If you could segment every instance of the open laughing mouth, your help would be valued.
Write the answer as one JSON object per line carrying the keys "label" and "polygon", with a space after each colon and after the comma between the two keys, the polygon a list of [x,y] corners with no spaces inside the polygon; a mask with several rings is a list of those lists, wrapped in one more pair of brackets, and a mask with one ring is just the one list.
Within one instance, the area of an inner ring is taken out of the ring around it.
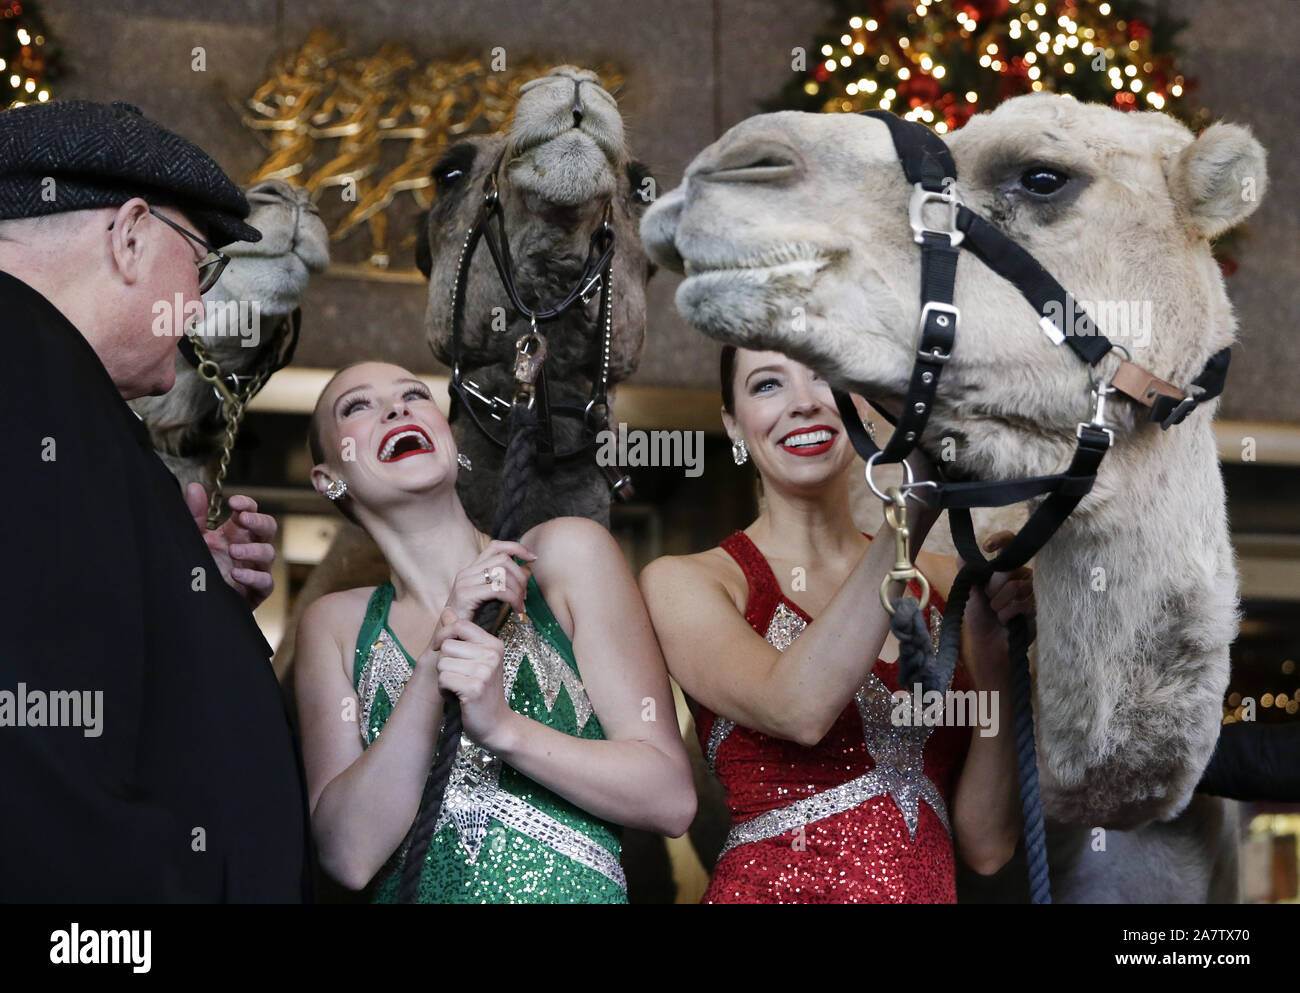
{"label": "open laughing mouth", "polygon": [[796,430],[783,437],[778,443],[779,447],[792,454],[805,457],[819,455],[829,450],[833,445],[837,432],[826,425],[817,425],[809,428]]}
{"label": "open laughing mouth", "polygon": [[382,462],[395,462],[413,455],[434,452],[435,446],[425,431],[416,425],[409,424],[397,427],[389,431],[381,441],[378,452],[378,459]]}

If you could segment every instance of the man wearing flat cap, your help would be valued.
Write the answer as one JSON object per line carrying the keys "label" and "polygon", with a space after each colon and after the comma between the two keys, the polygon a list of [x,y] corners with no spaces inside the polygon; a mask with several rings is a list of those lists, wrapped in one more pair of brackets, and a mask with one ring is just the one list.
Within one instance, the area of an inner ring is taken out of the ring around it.
{"label": "man wearing flat cap", "polygon": [[[184,496],[151,447],[148,432],[125,401],[171,389],[178,332],[225,264],[219,246],[261,238],[244,220],[250,208],[237,188],[206,153],[125,105],[78,102],[36,104],[0,113],[0,342],[7,372],[0,394],[0,542],[6,566],[0,590],[0,789],[0,902],[301,901],[309,896],[309,832],[298,750],[252,609],[269,592],[274,524],[248,497],[231,497],[232,519],[214,532],[202,529],[206,501],[200,485]],[[184,303],[170,333],[158,334],[160,310]]]}

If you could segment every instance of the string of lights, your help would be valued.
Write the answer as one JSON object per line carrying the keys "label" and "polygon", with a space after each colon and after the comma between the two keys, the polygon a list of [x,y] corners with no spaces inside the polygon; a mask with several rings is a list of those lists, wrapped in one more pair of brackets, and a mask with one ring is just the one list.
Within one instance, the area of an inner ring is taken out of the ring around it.
{"label": "string of lights", "polygon": [[58,62],[57,53],[47,41],[47,33],[42,19],[34,4],[11,0],[0,0],[0,108],[17,107],[32,102],[44,102],[51,99],[50,83],[57,77]]}
{"label": "string of lights", "polygon": [[1181,24],[1135,0],[858,0],[839,34],[816,39],[816,54],[791,88],[803,109],[827,112],[857,112],[882,108],[930,125],[940,134],[957,129],[975,114],[1020,93],[1050,91],[1126,109],[1162,110],[1189,121],[1205,115],[1186,104],[1193,85],[1178,69],[1173,37]]}

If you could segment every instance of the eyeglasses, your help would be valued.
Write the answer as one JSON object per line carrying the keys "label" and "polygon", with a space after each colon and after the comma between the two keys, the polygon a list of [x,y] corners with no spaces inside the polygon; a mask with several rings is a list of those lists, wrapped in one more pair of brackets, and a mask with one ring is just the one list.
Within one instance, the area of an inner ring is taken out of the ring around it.
{"label": "eyeglasses", "polygon": [[[205,293],[215,285],[230,261],[230,257],[209,244],[202,238],[186,229],[150,207],[148,212],[206,250],[208,254],[202,259],[195,262],[199,275],[199,294]],[[110,223],[109,231],[114,227]]]}
{"label": "eyeglasses", "polygon": [[208,255],[195,263],[199,272],[199,293],[205,293],[214,286],[230,261],[230,257],[209,244],[203,239],[172,221],[151,207],[149,213],[208,251]]}

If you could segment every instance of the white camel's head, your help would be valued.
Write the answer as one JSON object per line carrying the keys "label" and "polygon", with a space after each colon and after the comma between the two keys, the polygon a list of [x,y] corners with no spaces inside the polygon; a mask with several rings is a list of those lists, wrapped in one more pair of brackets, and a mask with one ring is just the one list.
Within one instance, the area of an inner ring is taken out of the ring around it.
{"label": "white camel's head", "polygon": [[[652,259],[686,274],[675,299],[687,321],[711,337],[752,349],[778,349],[819,370],[835,384],[882,400],[905,394],[918,336],[920,251],[908,222],[909,187],[885,123],[863,116],[783,112],[755,116],[735,126],[693,160],[678,188],[660,199],[645,216],[641,234]],[[1104,333],[1130,350],[1134,361],[1183,388],[1213,353],[1231,342],[1236,325],[1208,241],[1252,213],[1265,187],[1264,151],[1244,127],[1217,123],[1198,137],[1166,114],[1122,112],[1041,93],[1011,100],[945,139],[957,163],[959,199],[1022,245],[1089,309]],[[1088,414],[1089,366],[1044,335],[1035,312],[1014,287],[963,250],[955,286],[961,325],[925,440],[933,455],[940,437],[955,437],[957,468],[988,478],[1055,471],[1072,447],[1074,425]],[[1158,429],[1126,401],[1107,411],[1119,437]]]}

